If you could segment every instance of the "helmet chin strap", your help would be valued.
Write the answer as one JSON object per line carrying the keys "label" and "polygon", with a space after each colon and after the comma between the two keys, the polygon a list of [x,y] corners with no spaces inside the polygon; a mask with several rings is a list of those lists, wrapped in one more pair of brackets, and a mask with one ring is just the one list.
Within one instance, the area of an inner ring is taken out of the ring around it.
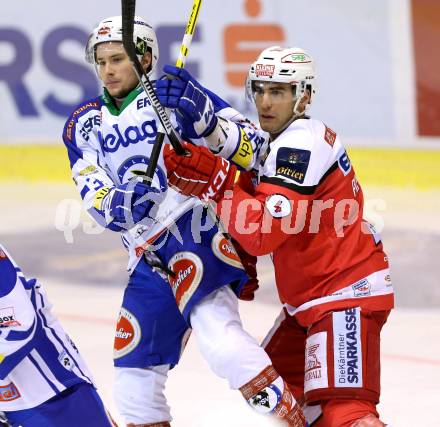
{"label": "helmet chin strap", "polygon": [[299,117],[304,115],[305,113],[305,107],[304,109],[301,113],[298,109],[305,95],[305,93],[302,93],[301,96],[300,95],[295,103],[293,110],[293,120],[294,120]]}

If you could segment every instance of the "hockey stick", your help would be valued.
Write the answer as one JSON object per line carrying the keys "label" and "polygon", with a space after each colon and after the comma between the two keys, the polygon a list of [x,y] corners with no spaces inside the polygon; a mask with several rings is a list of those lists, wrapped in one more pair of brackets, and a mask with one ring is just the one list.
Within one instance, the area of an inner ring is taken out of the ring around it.
{"label": "hockey stick", "polygon": [[[155,144],[154,144],[146,174],[147,180],[151,182],[156,167],[162,144],[165,134],[169,137],[170,142],[177,154],[184,155],[185,151],[182,146],[180,137],[174,129],[164,108],[160,103],[154,91],[153,87],[136,54],[136,49],[133,40],[134,23],[136,0],[122,0],[122,35],[124,47],[133,64],[134,69],[141,84],[165,132],[162,131],[158,133]],[[182,43],[179,59],[183,66],[188,52],[188,48],[193,34],[200,7],[201,0],[194,0],[194,4],[192,10],[185,33],[184,39]]]}
{"label": "hockey stick", "polygon": [[[176,62],[176,67],[183,68],[185,64],[189,49],[195,29],[199,12],[201,6],[202,0],[194,0],[192,8],[185,31],[184,37],[181,44],[179,52],[179,56]],[[153,177],[162,148],[165,133],[161,132],[156,135],[156,140],[153,147],[146,173],[147,180]]]}
{"label": "hockey stick", "polygon": [[181,144],[181,141],[170,121],[163,107],[160,103],[154,91],[152,84],[142,66],[136,54],[136,49],[133,40],[135,9],[135,0],[122,0],[122,36],[124,48],[131,60],[135,71],[140,83],[144,90],[161,124],[173,147],[178,154],[186,154]]}
{"label": "hockey stick", "polygon": [[179,56],[176,62],[176,67],[183,68],[185,64],[188,53],[192,40],[200,9],[201,8],[202,0],[194,0],[192,8],[191,13],[188,20],[184,36],[180,48]]}

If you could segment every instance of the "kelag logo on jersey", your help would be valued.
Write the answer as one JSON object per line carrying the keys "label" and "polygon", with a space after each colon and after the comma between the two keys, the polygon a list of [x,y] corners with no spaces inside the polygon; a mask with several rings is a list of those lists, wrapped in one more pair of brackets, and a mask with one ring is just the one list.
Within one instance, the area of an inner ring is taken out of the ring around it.
{"label": "kelag logo on jersey", "polygon": [[276,175],[280,175],[301,184],[304,182],[310,159],[311,152],[307,150],[297,149],[286,147],[282,147],[277,151],[276,164]]}
{"label": "kelag logo on jersey", "polygon": [[127,147],[131,144],[135,144],[141,141],[143,141],[149,138],[148,143],[154,144],[157,131],[156,120],[147,120],[140,125],[140,127],[134,126],[128,126],[125,130],[121,130],[118,124],[113,124],[114,133],[109,133],[105,135],[100,131],[98,131],[98,138],[103,151],[108,152],[116,152],[120,146]]}

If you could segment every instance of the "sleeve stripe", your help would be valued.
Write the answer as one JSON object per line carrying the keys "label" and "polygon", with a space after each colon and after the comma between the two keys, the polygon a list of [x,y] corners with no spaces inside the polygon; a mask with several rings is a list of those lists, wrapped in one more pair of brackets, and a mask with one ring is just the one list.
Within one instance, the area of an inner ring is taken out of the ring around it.
{"label": "sleeve stripe", "polygon": [[86,195],[90,190],[91,189],[87,186],[84,186],[81,191],[80,194],[81,197],[84,201],[84,199]]}
{"label": "sleeve stripe", "polygon": [[48,384],[57,395],[61,390],[60,391],[47,376],[44,372],[43,370],[32,355],[30,354],[29,353],[28,357],[31,362],[34,366],[39,372],[41,376],[45,379]]}
{"label": "sleeve stripe", "polygon": [[22,341],[27,340],[30,336],[34,334],[36,327],[36,323],[35,318],[31,326],[28,330],[24,331],[11,330],[7,336],[5,341]]}
{"label": "sleeve stripe", "polygon": [[22,282],[23,286],[26,290],[30,290],[31,289],[35,286],[36,282],[36,279],[34,279],[26,280],[24,276],[19,276],[20,281]]}
{"label": "sleeve stripe", "polygon": [[[73,363],[83,377],[91,383],[93,382],[82,370],[78,362],[74,356],[69,350],[63,341],[57,333],[55,329],[49,326],[48,321],[45,315],[43,310],[39,310],[38,313],[44,327],[46,331],[46,335],[48,339],[60,354],[59,348],[58,350],[53,342],[55,339],[58,344],[67,354],[70,358]],[[40,302],[42,309],[46,308],[46,304],[42,294],[40,294]],[[49,330],[52,334],[52,337],[49,336]]]}
{"label": "sleeve stripe", "polygon": [[281,186],[287,188],[296,192],[300,194],[306,195],[310,195],[314,194],[316,190],[325,180],[328,176],[338,168],[338,162],[336,161],[326,172],[321,178],[317,185],[311,186],[304,186],[293,184],[295,183],[288,182],[284,179],[272,176],[273,177],[262,176],[259,182],[272,184]]}

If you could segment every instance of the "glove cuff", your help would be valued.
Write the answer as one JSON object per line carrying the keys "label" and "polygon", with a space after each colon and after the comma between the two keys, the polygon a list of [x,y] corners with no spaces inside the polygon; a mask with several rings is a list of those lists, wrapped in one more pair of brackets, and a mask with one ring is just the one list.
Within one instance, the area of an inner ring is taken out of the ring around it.
{"label": "glove cuff", "polygon": [[238,178],[239,172],[236,166],[231,163],[230,162],[230,167],[227,178],[226,179],[221,189],[216,194],[212,199],[213,200],[217,203],[224,197],[224,193],[229,190],[232,190]]}
{"label": "glove cuff", "polygon": [[218,119],[216,115],[214,115],[212,120],[210,124],[208,125],[207,129],[203,132],[201,136],[205,138],[210,136],[214,131],[218,123]]}

